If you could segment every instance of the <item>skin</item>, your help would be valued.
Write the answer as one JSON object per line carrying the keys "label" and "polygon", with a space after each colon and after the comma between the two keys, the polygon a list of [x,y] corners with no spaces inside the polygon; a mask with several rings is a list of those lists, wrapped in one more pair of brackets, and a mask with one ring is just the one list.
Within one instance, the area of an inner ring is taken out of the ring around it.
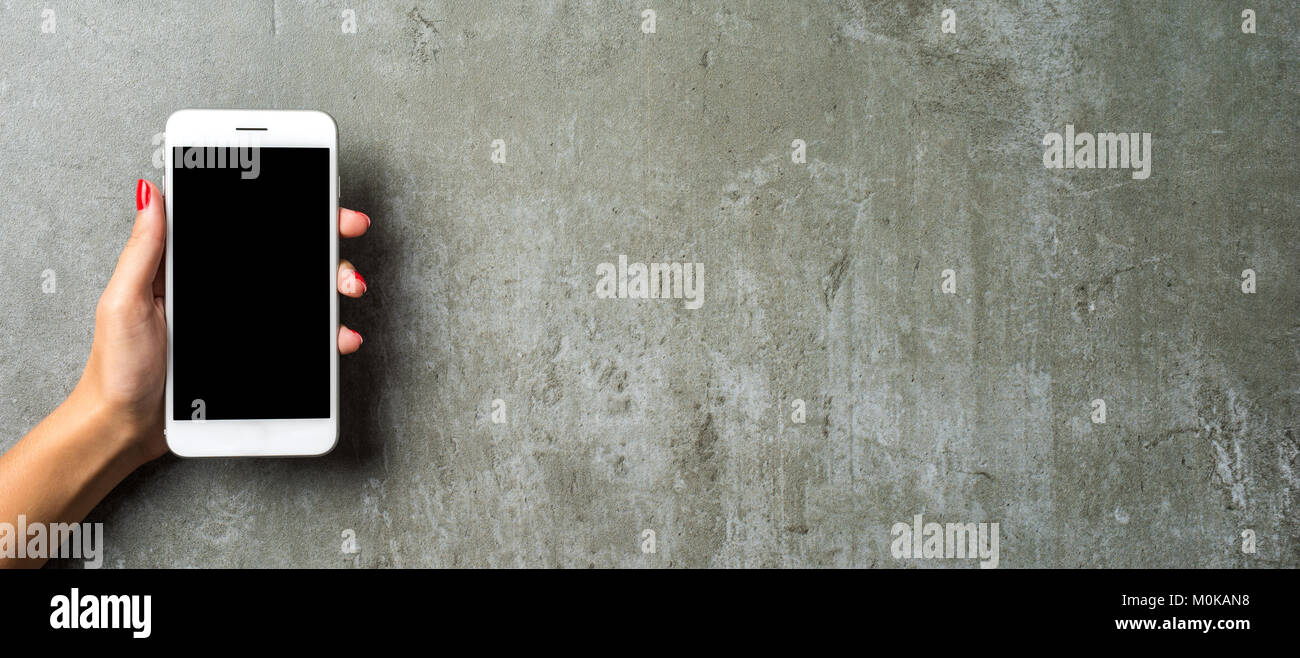
{"label": "skin", "polygon": [[[17,528],[19,515],[25,515],[27,523],[78,523],[118,483],[140,466],[168,452],[163,435],[166,370],[165,268],[165,204],[157,187],[148,182],[148,204],[137,212],[133,228],[110,280],[97,305],[93,345],[82,376],[71,394],[48,416],[0,458],[0,522]],[[349,261],[340,260],[336,283],[339,293],[354,298],[364,295],[367,285]],[[352,238],[365,234],[371,221],[362,213],[340,208],[338,227],[341,237]],[[355,331],[341,325],[338,337],[339,352],[348,355],[361,347],[362,337]],[[44,559],[0,557],[0,568],[34,568],[43,565]]]}

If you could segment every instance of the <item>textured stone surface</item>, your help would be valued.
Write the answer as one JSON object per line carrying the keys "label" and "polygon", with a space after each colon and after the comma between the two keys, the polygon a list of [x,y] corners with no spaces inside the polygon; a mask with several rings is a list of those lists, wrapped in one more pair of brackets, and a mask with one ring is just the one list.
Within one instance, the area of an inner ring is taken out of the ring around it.
{"label": "textured stone surface", "polygon": [[[1297,229],[1297,9],[1291,1],[1254,1],[1260,33],[1241,34],[1240,7],[1215,2],[957,2],[958,34],[940,34],[938,2],[265,2],[58,3],[56,34],[40,33],[42,2],[0,4],[0,172],[5,310],[0,316],[0,448],[13,444],[72,388],[89,348],[94,305],[130,227],[134,178],[162,176],[150,163],[167,114],[181,107],[314,108],[330,112],[340,124],[344,203],[376,218],[370,235],[342,246],[370,282],[366,299],[342,301],[342,318],[367,336],[362,352],[343,361],[343,438],[331,456],[304,460],[161,460],[133,476],[91,515],[106,524],[107,566],[973,566],[973,561],[894,561],[889,526],[923,512],[929,521],[1001,522],[1001,566],[1300,566],[1297,412],[1300,401],[1300,233]],[[1133,181],[1125,170],[1045,170],[1041,138],[1071,122],[1081,130],[1153,132],[1155,158],[1150,179]],[[705,305],[694,312],[673,301],[596,300],[597,264],[630,259],[704,263]],[[1238,275],[1248,266],[1259,273],[1258,294],[1241,294]],[[1091,399],[1107,400],[1107,424],[1089,422]],[[509,423],[490,423],[491,399],[506,400]],[[341,554],[341,532],[355,529],[361,553]],[[657,530],[658,554],[641,554],[643,528]],[[658,10],[656,34],[640,32],[643,7]],[[342,8],[357,11],[357,34],[340,33]],[[791,163],[791,140],[808,142],[808,164]],[[1259,554],[1242,554],[1240,532],[1258,533]],[[807,424],[790,422],[792,399],[808,402]],[[942,270],[956,270],[958,294],[940,292]],[[488,160],[492,140],[506,140],[507,164]],[[57,272],[58,293],[42,294],[43,270]],[[231,261],[256,281],[257,262]]]}

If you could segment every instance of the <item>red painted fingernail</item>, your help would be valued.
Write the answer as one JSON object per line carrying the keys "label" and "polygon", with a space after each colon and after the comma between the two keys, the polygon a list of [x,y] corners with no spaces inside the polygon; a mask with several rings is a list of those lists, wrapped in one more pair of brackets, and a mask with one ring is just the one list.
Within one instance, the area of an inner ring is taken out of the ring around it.
{"label": "red painted fingernail", "polygon": [[353,270],[353,274],[355,278],[362,286],[362,292],[364,293],[368,288],[368,287],[363,277],[355,270]]}
{"label": "red painted fingernail", "polygon": [[136,195],[137,211],[142,210],[149,205],[150,199],[150,189],[148,183],[143,179],[138,179]]}

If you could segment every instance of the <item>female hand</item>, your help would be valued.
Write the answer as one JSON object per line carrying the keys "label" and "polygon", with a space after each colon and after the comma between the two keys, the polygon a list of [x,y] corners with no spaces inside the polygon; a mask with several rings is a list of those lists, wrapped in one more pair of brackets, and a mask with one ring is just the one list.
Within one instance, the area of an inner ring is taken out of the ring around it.
{"label": "female hand", "polygon": [[[166,242],[165,202],[153,183],[140,179],[137,184],[136,202],[137,212],[132,232],[120,256],[115,271],[97,305],[94,340],[88,362],[74,395],[81,395],[108,412],[115,422],[137,436],[146,461],[166,453],[166,446],[162,436],[166,363],[165,273],[164,249]],[[341,260],[338,267],[337,288],[340,293],[355,298],[364,295],[367,285],[350,261]],[[347,238],[359,237],[368,230],[371,221],[365,214],[340,208],[337,228],[341,236]],[[343,355],[355,352],[362,344],[361,334],[341,325],[338,336],[338,348]]]}
{"label": "female hand", "polygon": [[[21,514],[36,522],[77,522],[132,470],[168,451],[163,437],[166,375],[165,258],[165,200],[153,184],[141,179],[136,188],[137,213],[133,229],[97,306],[93,344],[84,372],[69,398],[0,458],[0,522],[15,523]],[[341,259],[337,274],[337,291],[349,297],[361,297],[366,291],[365,281],[350,262]],[[370,226],[370,219],[361,213],[341,208],[338,219],[339,235],[349,238],[362,236]],[[337,348],[345,355],[356,351],[363,342],[359,332],[340,326]],[[0,566],[38,566],[44,559],[14,560],[0,556]]]}

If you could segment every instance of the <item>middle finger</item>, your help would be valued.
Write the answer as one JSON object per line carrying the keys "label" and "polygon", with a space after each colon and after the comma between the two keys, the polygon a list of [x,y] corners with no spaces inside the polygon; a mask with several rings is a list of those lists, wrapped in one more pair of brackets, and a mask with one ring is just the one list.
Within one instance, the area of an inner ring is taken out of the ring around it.
{"label": "middle finger", "polygon": [[366,291],[367,285],[363,277],[357,272],[355,267],[346,259],[342,259],[339,264],[337,276],[337,288],[340,293],[353,298],[360,298]]}

